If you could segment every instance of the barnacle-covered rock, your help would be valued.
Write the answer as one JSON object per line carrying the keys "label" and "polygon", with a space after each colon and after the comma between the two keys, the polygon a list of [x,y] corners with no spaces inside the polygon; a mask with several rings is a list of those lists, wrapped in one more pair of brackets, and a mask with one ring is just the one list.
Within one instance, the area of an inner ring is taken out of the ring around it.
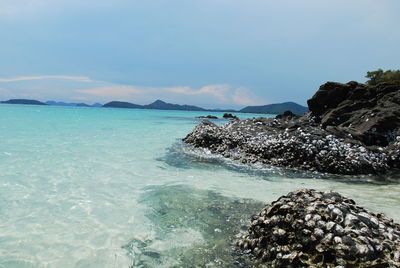
{"label": "barnacle-covered rock", "polygon": [[258,259],[274,267],[334,267],[338,266],[349,267],[400,267],[400,225],[395,223],[390,219],[379,213],[372,213],[357,205],[354,201],[343,196],[336,192],[330,191],[321,192],[308,189],[302,189],[281,197],[266,207],[258,215],[254,216],[248,230],[238,242],[238,246]]}
{"label": "barnacle-covered rock", "polygon": [[351,82],[344,84],[328,82],[320,87],[316,94],[308,101],[310,112],[302,116],[292,116],[288,113],[274,118],[258,118],[243,120],[234,120],[222,126],[205,121],[200,124],[182,140],[196,147],[200,147],[244,163],[252,163],[259,162],[271,165],[305,170],[339,174],[376,174],[399,171],[400,164],[400,85],[385,84],[374,87]]}
{"label": "barnacle-covered rock", "polygon": [[261,118],[233,121],[221,126],[215,124],[208,121],[203,121],[195,127],[193,131],[186,136],[183,141],[196,147],[205,148],[214,153],[221,154],[226,157],[246,163],[260,162],[269,165],[338,174],[375,174],[384,173],[394,169],[400,168],[400,152],[398,143],[393,143],[389,148],[364,146],[360,143],[332,135],[328,132],[310,123],[310,118],[304,117],[299,119],[297,118],[286,121],[268,118]]}

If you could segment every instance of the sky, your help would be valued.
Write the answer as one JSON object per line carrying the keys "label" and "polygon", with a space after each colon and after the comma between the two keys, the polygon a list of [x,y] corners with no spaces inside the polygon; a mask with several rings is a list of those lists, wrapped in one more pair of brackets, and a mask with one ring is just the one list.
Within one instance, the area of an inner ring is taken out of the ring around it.
{"label": "sky", "polygon": [[328,81],[347,82],[352,80],[364,82],[366,71],[378,69],[400,69],[400,0],[392,0],[189,0],[0,0],[0,100],[15,98],[29,98],[43,101],[52,100],[71,102],[102,103],[115,100],[146,104],[158,99],[173,103],[197,105],[208,108],[233,108],[291,101],[304,105],[320,85]]}

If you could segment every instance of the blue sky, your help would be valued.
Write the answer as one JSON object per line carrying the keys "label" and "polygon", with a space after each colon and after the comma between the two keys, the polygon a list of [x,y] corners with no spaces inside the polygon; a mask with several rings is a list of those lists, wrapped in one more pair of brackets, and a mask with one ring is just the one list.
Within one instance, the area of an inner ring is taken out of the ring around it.
{"label": "blue sky", "polygon": [[208,107],[231,108],[288,101],[293,101],[303,104],[326,81],[346,82],[352,80],[365,81],[364,76],[367,71],[379,68],[388,69],[400,69],[400,0],[282,0],[278,1],[262,0],[148,0],[144,1],[128,0],[36,0],[0,0],[0,99],[19,98],[32,98],[41,100],[80,101],[90,103],[120,100],[143,104],[159,99],[180,104],[192,104]]}

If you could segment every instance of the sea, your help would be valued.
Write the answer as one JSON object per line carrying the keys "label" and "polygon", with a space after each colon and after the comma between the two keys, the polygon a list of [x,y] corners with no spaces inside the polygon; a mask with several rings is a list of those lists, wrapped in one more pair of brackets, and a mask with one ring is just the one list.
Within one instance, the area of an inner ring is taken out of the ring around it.
{"label": "sea", "polygon": [[[311,188],[319,190],[333,190],[353,199],[359,204],[371,211],[384,213],[400,223],[400,185],[398,179],[389,177],[355,176],[336,176],[291,170],[254,164],[247,165],[228,160],[204,150],[191,148],[180,141],[201,121],[196,116],[212,114],[221,117],[223,113],[213,112],[199,112],[72,107],[14,105],[1,104],[0,109],[0,268],[73,267],[88,268],[93,267],[253,267],[248,258],[236,249],[235,242],[250,222],[250,218],[270,202],[291,191],[302,188]],[[239,118],[248,118],[273,115],[238,114]],[[228,120],[213,120],[217,124],[225,124]]]}

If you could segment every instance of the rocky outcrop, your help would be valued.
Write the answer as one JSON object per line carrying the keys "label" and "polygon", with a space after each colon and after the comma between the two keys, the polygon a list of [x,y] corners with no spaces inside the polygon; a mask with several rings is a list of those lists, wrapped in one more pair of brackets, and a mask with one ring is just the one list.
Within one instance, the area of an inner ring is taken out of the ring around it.
{"label": "rocky outcrop", "polygon": [[289,110],[286,111],[281,114],[279,114],[274,118],[279,119],[289,119],[297,117],[298,116]]}
{"label": "rocky outcrop", "polygon": [[330,191],[322,192],[306,189],[302,189],[281,197],[263,209],[258,215],[254,216],[248,230],[238,242],[239,247],[256,258],[272,267],[400,267],[400,226],[382,214],[370,212],[358,205],[351,199],[344,197],[338,193]]}
{"label": "rocky outcrop", "polygon": [[218,117],[216,116],[210,115],[206,115],[208,116],[201,116],[195,117],[198,119],[218,119]]}
{"label": "rocky outcrop", "polygon": [[[308,101],[310,112],[302,116],[298,116],[288,113],[278,116],[274,119],[268,118],[261,118],[242,120],[234,120],[220,127],[210,122],[202,122],[182,140],[194,146],[208,149],[214,153],[219,153],[226,157],[246,163],[260,162],[265,164],[306,170],[339,174],[376,174],[399,170],[400,166],[400,94],[400,85],[385,84],[374,87],[351,82],[343,84],[329,82],[323,85],[313,97]],[[364,90],[365,96],[359,91]]]}
{"label": "rocky outcrop", "polygon": [[230,119],[237,120],[240,119],[236,116],[230,113],[224,113],[223,118],[226,119]]}
{"label": "rocky outcrop", "polygon": [[372,145],[387,146],[393,139],[400,127],[400,85],[396,84],[383,83],[376,86],[369,86],[355,82],[351,82],[344,84],[329,82],[320,87],[316,93],[308,102],[309,109],[311,113],[324,129],[339,135],[347,134],[367,145]]}

